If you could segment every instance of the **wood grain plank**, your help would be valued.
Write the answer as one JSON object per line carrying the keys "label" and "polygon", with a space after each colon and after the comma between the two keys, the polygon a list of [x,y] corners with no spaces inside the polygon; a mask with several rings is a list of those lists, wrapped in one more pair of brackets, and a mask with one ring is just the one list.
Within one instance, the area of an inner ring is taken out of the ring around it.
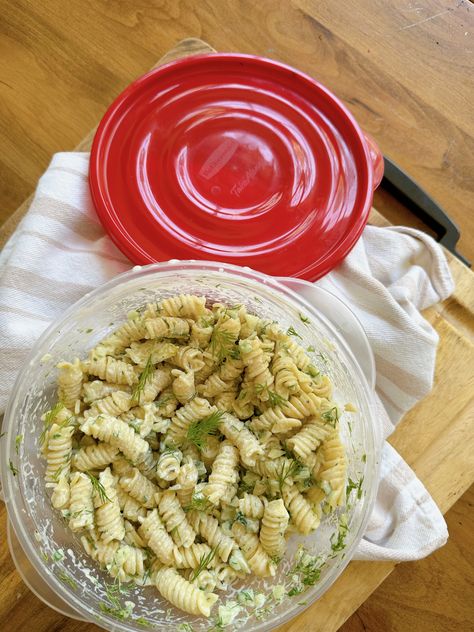
{"label": "wood grain plank", "polygon": [[340,632],[407,632],[411,630],[418,632],[467,632],[473,630],[474,612],[473,586],[474,582],[474,531],[471,527],[474,503],[474,487],[471,487],[446,515],[446,519],[450,536],[447,544],[430,556],[415,563],[400,564],[396,569],[356,612],[340,627]]}

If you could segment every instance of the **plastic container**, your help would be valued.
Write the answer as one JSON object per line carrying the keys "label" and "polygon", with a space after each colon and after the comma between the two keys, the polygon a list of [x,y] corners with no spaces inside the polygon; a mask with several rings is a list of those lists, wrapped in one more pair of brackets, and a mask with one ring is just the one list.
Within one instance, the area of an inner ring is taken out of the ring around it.
{"label": "plastic container", "polygon": [[[43,481],[45,464],[39,455],[39,439],[42,427],[40,414],[53,404],[57,362],[62,358],[84,357],[87,351],[124,319],[129,311],[147,302],[182,292],[206,295],[210,300],[245,304],[249,311],[276,320],[284,330],[291,325],[300,333],[303,346],[313,345],[312,362],[329,375],[335,387],[335,400],[342,404],[349,402],[356,406],[357,413],[343,413],[341,420],[341,431],[347,451],[349,477],[362,482],[361,497],[346,510],[348,529],[343,550],[333,551],[331,540],[338,529],[339,516],[326,517],[315,534],[307,537],[292,536],[288,550],[275,578],[246,582],[246,586],[269,595],[271,586],[285,582],[298,543],[303,542],[308,551],[326,561],[319,581],[300,597],[287,597],[262,620],[251,617],[245,625],[245,631],[268,630],[291,619],[325,592],[346,566],[363,534],[372,508],[377,486],[380,439],[372,401],[373,386],[369,384],[351,350],[334,325],[317,308],[284,284],[302,284],[310,293],[312,285],[290,279],[278,280],[244,268],[208,262],[169,262],[131,271],[121,275],[82,298],[41,336],[17,379],[5,416],[6,437],[2,443],[2,476],[7,507],[12,529],[9,539],[13,556],[26,583],[47,603],[64,614],[96,623],[109,630],[143,630],[143,618],[156,630],[176,630],[180,623],[190,623],[196,632],[208,629],[213,622],[187,615],[169,606],[153,587],[135,588],[120,601],[125,609],[128,601],[134,603],[132,614],[123,620],[104,611],[104,606],[110,606],[106,588],[113,580],[85,555],[78,538],[67,529],[58,513],[52,509]],[[341,308],[343,329],[355,331],[361,326]],[[365,359],[369,380],[373,378],[373,364],[359,336],[360,352]],[[334,297],[328,299],[325,309],[334,304]],[[319,291],[319,301],[323,304],[325,294]],[[14,440],[19,434],[23,437],[19,444]],[[311,321],[303,324],[300,315]],[[297,605],[303,598],[306,605]],[[228,598],[236,593],[231,589]]]}

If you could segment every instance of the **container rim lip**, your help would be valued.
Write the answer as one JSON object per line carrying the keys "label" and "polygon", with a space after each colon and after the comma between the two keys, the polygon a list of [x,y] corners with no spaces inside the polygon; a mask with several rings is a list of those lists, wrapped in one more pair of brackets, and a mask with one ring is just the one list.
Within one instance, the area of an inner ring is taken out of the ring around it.
{"label": "container rim lip", "polygon": [[[363,536],[375,502],[379,479],[381,444],[381,430],[375,421],[376,416],[374,394],[369,386],[362,370],[345,341],[330,322],[302,297],[281,283],[276,278],[250,268],[219,262],[187,260],[172,260],[142,266],[138,265],[122,273],[88,293],[71,306],[56,320],[49,325],[34,344],[23,365],[16,379],[5,411],[4,422],[7,434],[0,451],[0,466],[8,517],[19,541],[33,564],[46,574],[48,582],[57,594],[81,614],[85,615],[93,622],[100,625],[97,619],[98,613],[78,599],[75,592],[59,580],[41,558],[32,533],[27,532],[22,525],[20,504],[12,500],[15,496],[14,484],[15,479],[7,465],[12,453],[14,426],[9,422],[17,403],[17,394],[32,361],[37,355],[44,342],[68,320],[77,311],[120,284],[156,272],[184,269],[205,272],[229,273],[235,277],[273,287],[288,298],[302,305],[311,313],[315,314],[330,331],[355,369],[360,386],[360,392],[370,413],[370,419],[367,424],[367,438],[371,444],[367,446],[366,473],[372,476],[373,483],[364,493],[362,518],[351,543],[345,551],[345,557],[337,566],[330,570],[331,580],[324,592],[329,589],[351,560],[355,550]],[[289,621],[312,605],[321,595],[316,594],[309,598],[306,604],[292,608],[275,622],[262,621],[252,628],[253,632],[260,632],[271,629]],[[113,620],[114,629],[129,632],[130,628],[125,621]],[[105,613],[102,617],[109,622]],[[133,618],[128,621],[133,624]]]}

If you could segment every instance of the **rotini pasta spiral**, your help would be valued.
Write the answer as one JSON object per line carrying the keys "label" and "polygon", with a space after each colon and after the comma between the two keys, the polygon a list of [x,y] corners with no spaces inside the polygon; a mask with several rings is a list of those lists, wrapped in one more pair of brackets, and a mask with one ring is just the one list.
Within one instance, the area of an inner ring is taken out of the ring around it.
{"label": "rotini pasta spiral", "polygon": [[244,526],[239,523],[233,523],[232,531],[253,573],[260,577],[274,576],[276,571],[276,567],[260,544],[258,536],[247,532]]}
{"label": "rotini pasta spiral", "polygon": [[178,370],[172,370],[172,375],[174,378],[172,385],[173,392],[178,401],[182,404],[184,404],[193,398],[195,394],[194,374],[192,371],[188,373]]}
{"label": "rotini pasta spiral", "polygon": [[189,426],[193,423],[201,420],[216,410],[210,405],[208,401],[200,397],[196,397],[191,401],[180,408],[172,419],[172,422],[166,434],[165,440],[165,444],[177,447],[181,445],[186,436]]}
{"label": "rotini pasta spiral", "polygon": [[155,495],[158,491],[158,488],[136,468],[133,468],[132,471],[119,479],[120,487],[132,497],[142,504],[145,508],[152,508],[156,506]]}
{"label": "rotini pasta spiral", "polygon": [[182,338],[189,335],[189,324],[184,318],[168,317],[159,317],[144,320],[145,324],[146,333],[144,337],[148,339],[163,338]]}
{"label": "rotini pasta spiral", "polygon": [[331,427],[318,417],[314,416],[309,418],[301,430],[285,442],[288,448],[293,451],[304,464],[308,459],[323,442],[326,441],[331,433]]}
{"label": "rotini pasta spiral", "polygon": [[73,363],[64,362],[58,363],[58,399],[68,408],[73,409],[76,402],[80,397],[82,388],[83,376],[82,368],[79,359],[76,358]]}
{"label": "rotini pasta spiral", "polygon": [[104,543],[108,543],[112,540],[122,540],[125,534],[125,530],[123,518],[121,513],[116,490],[116,480],[112,474],[109,467],[99,474],[99,481],[103,490],[102,494],[97,492],[94,495],[95,517],[95,523],[100,536]]}
{"label": "rotini pasta spiral", "polygon": [[106,415],[100,415],[96,417],[88,417],[81,426],[81,430],[86,434],[91,435],[95,438],[108,443],[117,448],[123,453],[125,457],[136,463],[137,462],[143,461],[149,451],[149,447],[147,442],[135,433],[133,429],[124,422],[114,417]]}
{"label": "rotini pasta spiral", "polygon": [[319,526],[320,520],[318,516],[313,511],[309,503],[297,489],[294,485],[286,486],[283,490],[283,498],[286,507],[291,516],[292,521],[300,533],[307,535],[313,531]]}
{"label": "rotini pasta spiral", "polygon": [[211,612],[212,607],[218,598],[217,595],[200,590],[181,576],[175,569],[164,567],[157,572],[156,577],[156,586],[159,592],[173,605],[190,614],[209,617]]}
{"label": "rotini pasta spiral", "polygon": [[175,492],[171,491],[164,491],[159,502],[159,512],[166,526],[167,531],[170,533],[175,543],[179,547],[188,547],[192,545],[195,539],[196,534],[191,526],[188,522],[185,514],[176,496]]}
{"label": "rotini pasta spiral", "polygon": [[182,318],[187,318],[197,320],[201,317],[209,314],[211,312],[206,307],[206,298],[203,296],[187,295],[181,294],[178,296],[173,296],[163,300],[160,305],[160,313],[164,316],[172,316]]}
{"label": "rotini pasta spiral", "polygon": [[219,451],[212,466],[212,470],[209,476],[209,481],[203,492],[212,504],[218,506],[223,501],[229,503],[236,492],[236,482],[237,474],[236,470],[239,460],[239,454],[237,449],[228,441],[224,441],[220,446]]}
{"label": "rotini pasta spiral", "polygon": [[257,439],[252,433],[244,424],[244,423],[229,413],[222,415],[222,420],[220,426],[220,430],[224,436],[234,444],[239,450],[241,458],[245,465],[250,467],[254,465],[257,458],[263,455],[264,451]]}
{"label": "rotini pasta spiral", "polygon": [[271,558],[280,558],[283,554],[285,550],[285,541],[284,534],[287,529],[289,521],[289,515],[282,499],[278,499],[269,502],[266,506],[264,511],[260,533],[260,542],[263,548]]}
{"label": "rotini pasta spiral", "polygon": [[212,548],[215,548],[217,553],[223,562],[227,562],[231,554],[237,546],[232,538],[225,535],[219,525],[219,521],[215,518],[209,515],[193,510],[188,513],[188,518],[189,522],[195,531],[201,538],[205,539]]}
{"label": "rotini pasta spiral", "polygon": [[155,554],[163,564],[172,564],[176,557],[174,553],[175,546],[173,540],[166,530],[160,518],[156,509],[149,512],[145,518],[139,518],[141,525],[138,530],[140,537],[147,543],[149,547]]}
{"label": "rotini pasta spiral", "polygon": [[261,498],[252,494],[245,492],[243,496],[239,501],[239,509],[241,513],[250,518],[257,519],[261,519],[264,514],[264,503]]}
{"label": "rotini pasta spiral", "polygon": [[83,363],[83,367],[86,372],[108,382],[124,384],[131,386],[136,383],[138,378],[133,366],[110,356],[100,357],[92,355],[91,358]]}
{"label": "rotini pasta spiral", "polygon": [[158,460],[156,469],[158,477],[166,481],[173,481],[177,478],[180,471],[180,466],[183,455],[181,451],[177,449],[167,449],[161,453]]}
{"label": "rotini pasta spiral", "polygon": [[180,468],[176,479],[177,487],[176,491],[177,497],[182,507],[186,508],[190,505],[195,487],[198,480],[198,471],[191,457],[186,457],[185,461]]}
{"label": "rotini pasta spiral", "polygon": [[94,523],[94,514],[93,491],[92,481],[89,476],[81,472],[74,472],[71,476],[70,484],[69,527],[72,531],[79,531],[86,528],[92,528]]}

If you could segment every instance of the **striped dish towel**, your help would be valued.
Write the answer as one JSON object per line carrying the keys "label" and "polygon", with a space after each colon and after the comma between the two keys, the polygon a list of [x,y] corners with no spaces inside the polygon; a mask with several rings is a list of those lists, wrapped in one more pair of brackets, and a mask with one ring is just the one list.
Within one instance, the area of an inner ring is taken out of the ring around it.
{"label": "striped dish towel", "polygon": [[[55,155],[49,168],[40,180],[35,197],[30,209],[0,255],[0,414],[4,411],[15,376],[31,347],[47,325],[84,294],[132,266],[106,235],[95,213],[90,197],[87,179],[89,155],[85,153],[61,153]],[[421,315],[420,310],[446,298],[453,291],[453,282],[441,248],[430,238],[420,232],[406,228],[380,228],[367,226],[359,242],[342,264],[318,283],[336,294],[351,306],[363,324],[375,355],[377,372],[376,390],[379,419],[386,438],[405,412],[432,389],[437,340],[437,334]],[[385,443],[382,457],[381,480],[375,507],[364,538],[355,558],[398,561],[419,559],[445,543],[448,536],[445,521],[429,494],[410,468],[389,444]]]}

